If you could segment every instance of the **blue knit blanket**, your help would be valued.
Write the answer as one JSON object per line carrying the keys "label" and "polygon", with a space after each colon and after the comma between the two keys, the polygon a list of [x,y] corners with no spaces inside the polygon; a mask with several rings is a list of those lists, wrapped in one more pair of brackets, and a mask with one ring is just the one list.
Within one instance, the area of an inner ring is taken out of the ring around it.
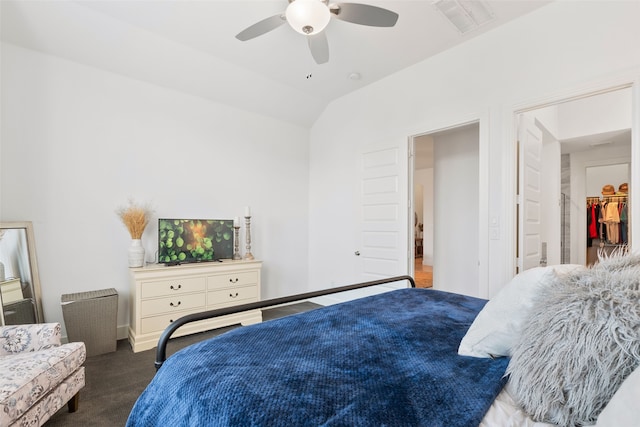
{"label": "blue knit blanket", "polygon": [[233,330],[220,336],[193,345],[178,352],[169,358],[137,401],[128,419],[127,426],[385,426],[469,427],[477,426],[506,381],[503,377],[508,362],[506,358],[493,360],[458,356],[457,351],[459,343],[486,300],[427,289],[401,289]]}

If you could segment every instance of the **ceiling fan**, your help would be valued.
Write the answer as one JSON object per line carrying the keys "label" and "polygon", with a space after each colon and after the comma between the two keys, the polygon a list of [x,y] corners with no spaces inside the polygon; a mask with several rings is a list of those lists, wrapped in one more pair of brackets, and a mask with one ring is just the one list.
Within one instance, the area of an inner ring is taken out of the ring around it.
{"label": "ceiling fan", "polygon": [[368,26],[383,27],[391,27],[395,25],[399,14],[383,8],[366,4],[352,3],[343,3],[329,4],[327,0],[288,0],[289,4],[285,12],[264,19],[248,27],[236,35],[237,40],[244,41],[252,39],[275,29],[287,22],[296,31],[307,36],[309,48],[316,63],[321,64],[328,62],[329,56],[328,44],[324,30],[332,17],[344,21]]}

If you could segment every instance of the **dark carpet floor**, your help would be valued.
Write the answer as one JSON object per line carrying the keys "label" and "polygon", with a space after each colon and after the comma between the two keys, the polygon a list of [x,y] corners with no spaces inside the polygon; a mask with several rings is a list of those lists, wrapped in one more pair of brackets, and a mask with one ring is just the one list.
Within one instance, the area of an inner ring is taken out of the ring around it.
{"label": "dark carpet floor", "polygon": [[[87,358],[85,365],[86,386],[80,391],[79,410],[74,413],[68,413],[66,405],[45,424],[46,427],[77,427],[81,426],[102,427],[113,427],[124,426],[130,411],[138,397],[154,376],[155,349],[133,353],[127,340],[120,340],[117,344],[117,351]],[[221,334],[238,326],[232,326],[188,336],[171,339],[167,348],[168,357],[178,350],[201,340]],[[263,321],[322,307],[309,301],[295,304],[263,310]]]}

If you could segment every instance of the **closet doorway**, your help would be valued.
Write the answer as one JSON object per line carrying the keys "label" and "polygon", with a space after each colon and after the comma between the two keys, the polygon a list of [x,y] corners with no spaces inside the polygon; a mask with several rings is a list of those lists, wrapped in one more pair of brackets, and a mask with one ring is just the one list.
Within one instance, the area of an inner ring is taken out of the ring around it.
{"label": "closet doorway", "polygon": [[590,266],[597,262],[599,254],[610,254],[625,247],[629,241],[628,188],[630,180],[631,162],[586,167],[586,214],[587,218],[586,257],[586,264]]}
{"label": "closet doorway", "polygon": [[[589,205],[597,199],[598,203],[608,201],[603,198],[612,194],[602,194],[603,186],[608,185],[614,186],[614,195],[627,197],[620,192],[620,186],[631,181],[632,132],[633,122],[632,106],[633,86],[627,85],[517,113],[518,127],[518,198],[520,202],[517,209],[517,272],[538,265],[549,265],[565,263],[580,264],[589,264],[589,257],[593,258],[592,239],[588,236],[587,216]],[[532,173],[530,168],[525,162],[527,156],[539,152],[540,174]],[[540,140],[537,148],[524,148],[525,133],[538,132]],[[528,200],[528,189],[537,187],[541,190],[538,199]],[[610,169],[593,169],[618,165],[622,173],[603,173]],[[527,132],[523,132],[526,126],[534,128]],[[534,254],[528,263],[526,256]]]}
{"label": "closet doorway", "polygon": [[[413,204],[414,276],[419,287],[428,287],[466,294],[476,294],[478,289],[464,289],[464,284],[477,284],[479,280],[479,181],[479,154],[480,138],[478,121],[413,137]],[[457,289],[455,284],[463,284]]]}

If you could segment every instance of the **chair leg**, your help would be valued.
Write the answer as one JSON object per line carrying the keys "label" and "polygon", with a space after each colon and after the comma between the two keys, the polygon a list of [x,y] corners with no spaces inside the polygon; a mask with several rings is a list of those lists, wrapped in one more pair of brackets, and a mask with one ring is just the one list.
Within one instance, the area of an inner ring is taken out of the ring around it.
{"label": "chair leg", "polygon": [[72,413],[77,411],[79,403],[79,392],[78,392],[69,400],[68,405],[68,409],[69,413]]}

